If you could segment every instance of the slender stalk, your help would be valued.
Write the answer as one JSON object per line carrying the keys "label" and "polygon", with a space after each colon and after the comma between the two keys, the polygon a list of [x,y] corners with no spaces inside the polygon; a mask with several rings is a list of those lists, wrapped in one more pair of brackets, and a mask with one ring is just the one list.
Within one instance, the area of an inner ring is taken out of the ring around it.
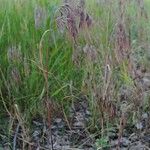
{"label": "slender stalk", "polygon": [[53,145],[52,132],[51,128],[51,124],[52,114],[51,116],[52,111],[52,107],[50,102],[49,101],[49,90],[48,75],[49,75],[48,70],[48,49],[46,49],[46,63],[44,67],[43,62],[43,52],[42,54],[43,47],[42,43],[43,43],[45,35],[49,32],[50,32],[50,30],[46,30],[43,34],[39,45],[39,50],[40,64],[42,69],[43,67],[43,74],[45,81],[46,98],[45,102],[44,102],[46,106],[47,110],[48,128],[49,126],[50,132],[51,142],[51,146],[52,150],[54,149]]}

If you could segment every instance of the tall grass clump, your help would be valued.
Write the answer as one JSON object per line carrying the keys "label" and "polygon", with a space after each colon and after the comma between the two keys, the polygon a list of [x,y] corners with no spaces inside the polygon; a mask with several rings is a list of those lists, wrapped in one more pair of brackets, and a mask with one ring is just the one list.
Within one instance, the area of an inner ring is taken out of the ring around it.
{"label": "tall grass clump", "polygon": [[[57,31],[55,20],[55,14],[57,9],[58,3],[57,1],[49,2],[47,0],[41,1],[31,1],[8,0],[4,1],[0,1],[0,48],[1,52],[0,67],[0,95],[1,111],[0,115],[6,115],[11,121],[9,125],[11,126],[8,132],[13,130],[13,125],[16,125],[16,120],[18,123],[22,122],[20,125],[22,129],[29,125],[31,120],[32,119],[40,116],[49,120],[50,121],[52,113],[55,117],[55,112],[61,113],[59,111],[65,112],[77,93],[77,88],[81,85],[79,81],[82,75],[79,70],[78,73],[72,62],[71,55],[72,51],[70,43],[64,40],[63,36]],[[53,110],[49,107],[53,105]],[[74,94],[70,93],[73,89]],[[46,111],[47,115],[44,115]],[[74,80],[73,85],[72,80]]]}
{"label": "tall grass clump", "polygon": [[[87,2],[86,5],[90,14],[90,9],[93,19],[89,16],[91,27],[87,26],[87,19],[84,20],[84,13],[76,13],[77,9],[73,10],[74,3],[64,5],[62,8],[66,10],[67,14],[62,22],[65,22],[65,26],[73,39],[73,53],[73,57],[83,70],[82,87],[82,92],[86,95],[90,105],[92,116],[90,125],[97,128],[99,125],[101,129],[102,136],[105,131],[104,127],[112,123],[118,122],[119,128],[119,138],[121,138],[124,128],[128,122],[128,118],[132,118],[132,124],[135,120],[130,116],[138,116],[141,108],[144,108],[145,106],[143,102],[143,91],[137,82],[136,78],[137,68],[135,68],[136,62],[135,64],[133,56],[137,50],[135,44],[137,41],[142,42],[143,39],[146,44],[145,38],[149,37],[141,31],[145,25],[144,24],[149,22],[145,20],[142,24],[141,20],[148,18],[143,1],[132,2],[120,0],[118,1],[114,1],[113,3],[109,1],[105,2]],[[92,14],[92,8],[95,8],[95,13]],[[83,12],[86,12],[85,5],[84,6]],[[81,24],[85,27],[80,29]],[[70,20],[72,24],[67,24]],[[64,15],[61,16],[63,19]],[[118,118],[114,119],[111,118]]]}

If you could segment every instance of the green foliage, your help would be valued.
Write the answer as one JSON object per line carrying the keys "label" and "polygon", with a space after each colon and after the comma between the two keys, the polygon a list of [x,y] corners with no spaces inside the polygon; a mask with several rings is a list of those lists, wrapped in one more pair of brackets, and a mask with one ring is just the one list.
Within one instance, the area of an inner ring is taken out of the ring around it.
{"label": "green foliage", "polygon": [[[56,27],[55,17],[55,13],[58,6],[58,2],[56,1],[39,0],[39,1],[32,0],[22,1],[17,0],[5,1],[0,1],[0,51],[1,55],[0,62],[0,78],[1,76],[0,85],[0,89],[2,93],[1,97],[5,102],[7,108],[11,111],[16,103],[18,105],[23,113],[27,115],[27,119],[37,114],[42,114],[44,106],[41,108],[42,102],[45,96],[45,83],[40,64],[39,55],[39,46],[43,33],[47,30],[51,30],[44,38],[42,50],[42,59],[44,66],[49,65],[48,66],[49,96],[56,102],[63,102],[65,107],[68,107],[68,100],[63,100],[66,95],[69,96],[71,95],[69,85],[73,80],[73,85],[74,89],[78,88],[82,85],[79,81],[83,75],[80,71],[76,72],[76,69],[73,64],[71,59],[72,51],[72,47],[69,43],[64,41],[63,35],[60,34]],[[39,28],[35,29],[35,10],[36,6],[43,8],[46,13],[45,19]],[[9,60],[8,54],[9,49],[13,49],[12,52],[14,56],[9,56],[14,60]],[[16,57],[18,50],[20,51],[20,55]],[[14,70],[14,77],[12,77],[12,73]],[[5,111],[5,109],[1,109],[1,111]],[[73,99],[70,97],[69,101]],[[15,83],[15,79],[18,80]],[[0,102],[2,105],[2,99]],[[48,64],[47,63],[47,58],[48,60]]]}
{"label": "green foliage", "polygon": [[101,150],[106,148],[110,148],[110,145],[108,143],[109,141],[107,137],[103,137],[101,138],[96,140],[96,146],[97,150]]}
{"label": "green foliage", "polygon": [[[14,115],[14,106],[16,103],[24,117],[28,120],[37,115],[44,115],[45,111],[44,100],[46,96],[46,83],[44,73],[48,71],[48,95],[51,100],[60,105],[65,107],[66,112],[70,105],[71,101],[81,93],[88,95],[88,100],[92,114],[91,122],[94,120],[98,125],[102,117],[108,117],[108,108],[99,107],[99,101],[104,100],[114,103],[119,107],[120,105],[120,98],[118,97],[121,87],[125,85],[133,87],[134,86],[134,82],[131,71],[129,68],[131,62],[127,58],[123,59],[116,50],[117,48],[117,35],[116,30],[120,20],[120,13],[118,7],[118,1],[97,3],[94,1],[88,1],[86,5],[88,10],[94,21],[90,28],[79,29],[79,33],[77,39],[77,43],[81,48],[82,53],[78,52],[80,65],[76,66],[72,60],[72,55],[75,50],[75,46],[66,28],[63,34],[59,32],[56,23],[56,13],[61,2],[57,0],[0,0],[0,108],[1,114],[6,113]],[[150,23],[145,17],[141,16],[137,5],[132,0],[127,6],[124,13],[125,17],[125,22],[123,22],[125,27],[126,37],[129,38],[130,46],[128,54],[132,54],[136,59],[137,64],[144,66],[149,67],[149,47],[148,47],[150,39],[149,35],[150,31],[149,27]],[[107,147],[107,138],[102,138],[97,141],[97,147]],[[145,3],[145,10],[149,18],[150,5],[148,0]],[[116,59],[121,58],[121,63]],[[145,106],[149,105],[148,99]],[[88,48],[84,51],[84,47]]]}

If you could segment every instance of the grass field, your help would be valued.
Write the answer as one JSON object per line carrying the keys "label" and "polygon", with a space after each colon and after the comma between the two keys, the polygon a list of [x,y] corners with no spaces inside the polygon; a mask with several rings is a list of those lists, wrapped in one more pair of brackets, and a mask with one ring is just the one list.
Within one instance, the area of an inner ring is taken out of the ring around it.
{"label": "grass field", "polygon": [[[18,121],[22,129],[30,131],[31,121],[37,117],[43,118],[48,122],[49,128],[53,119],[57,116],[62,116],[68,123],[69,110],[73,103],[84,96],[88,103],[91,115],[88,125],[90,131],[96,128],[102,135],[105,134],[105,130],[108,126],[119,125],[119,137],[127,124],[134,125],[143,113],[149,112],[150,104],[150,68],[149,70],[150,60],[150,1],[119,0],[109,1],[97,0],[86,1],[85,4],[80,2],[77,8],[77,1],[71,1],[66,5],[58,0],[0,0],[0,115],[1,121],[0,126],[0,130],[5,126],[5,134],[10,136],[10,132]],[[6,126],[4,125],[8,120],[9,122]],[[27,133],[24,130],[23,134]]]}

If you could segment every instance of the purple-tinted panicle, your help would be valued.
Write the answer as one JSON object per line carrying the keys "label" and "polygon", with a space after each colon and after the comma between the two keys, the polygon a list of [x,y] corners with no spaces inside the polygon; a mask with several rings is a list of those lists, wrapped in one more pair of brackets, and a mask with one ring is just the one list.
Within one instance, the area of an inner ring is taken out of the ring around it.
{"label": "purple-tinted panicle", "polygon": [[85,13],[83,11],[80,13],[80,17],[79,28],[82,28],[84,26],[85,20]]}
{"label": "purple-tinted panicle", "polygon": [[86,13],[85,8],[85,2],[84,0],[76,1],[68,1],[67,0],[63,1],[63,3],[64,5],[60,7],[59,11],[59,14],[56,19],[57,25],[61,30],[66,27],[66,28],[69,32],[72,37],[75,42],[79,31],[79,28],[81,28],[85,27],[85,24],[87,27],[91,26],[92,22],[92,20],[90,16]]}
{"label": "purple-tinted panicle", "polygon": [[68,13],[67,20],[67,28],[74,40],[75,42],[78,32],[78,31],[75,20],[74,21],[73,15],[69,14]]}
{"label": "purple-tinted panicle", "polygon": [[125,60],[128,56],[128,52],[130,44],[129,41],[129,37],[127,36],[126,29],[125,20],[124,22],[125,18],[125,8],[126,4],[125,1],[121,0],[119,2],[119,15],[117,24],[116,29],[116,47],[117,53],[116,55],[119,62]]}

